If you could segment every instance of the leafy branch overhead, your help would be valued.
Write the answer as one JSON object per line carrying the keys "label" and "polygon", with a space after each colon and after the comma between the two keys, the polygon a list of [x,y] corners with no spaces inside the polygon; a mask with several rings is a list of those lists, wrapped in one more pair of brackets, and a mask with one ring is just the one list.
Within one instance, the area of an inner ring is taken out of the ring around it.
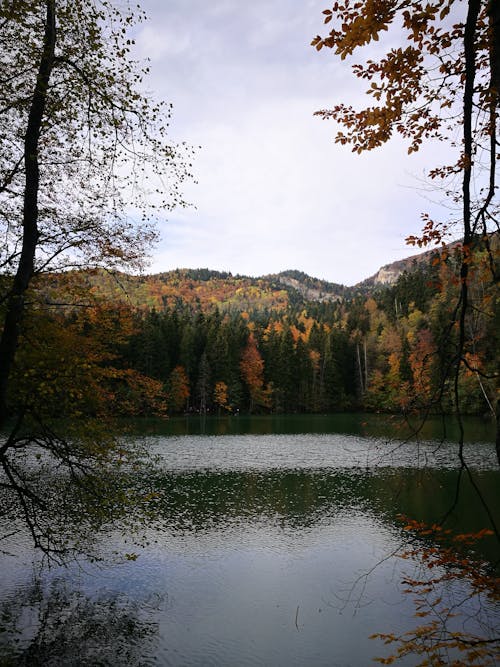
{"label": "leafy branch overhead", "polygon": [[[422,383],[414,385],[419,395],[427,398],[429,408],[433,403],[431,385],[425,381],[425,360],[434,355],[441,361],[435,398],[440,405],[446,393],[451,393],[452,407],[459,429],[457,444],[457,499],[464,472],[470,480],[487,514],[491,528],[498,539],[499,535],[493,508],[486,502],[464,456],[463,400],[467,393],[462,382],[464,375],[475,377],[481,389],[488,380],[498,383],[498,358],[492,374],[487,373],[475,353],[476,329],[472,323],[481,311],[480,298],[476,291],[472,257],[479,247],[486,249],[488,273],[483,282],[496,288],[500,277],[498,248],[490,243],[500,229],[496,178],[498,154],[498,114],[500,103],[500,3],[496,0],[430,0],[424,3],[417,0],[345,0],[324,11],[324,23],[333,27],[326,37],[316,36],[311,44],[319,50],[327,46],[343,61],[388,32],[389,47],[379,58],[352,65],[353,76],[368,84],[367,93],[375,102],[358,111],[342,101],[331,109],[317,112],[320,117],[336,121],[341,127],[334,138],[338,143],[350,145],[358,153],[380,147],[397,134],[409,143],[408,153],[417,152],[425,140],[445,143],[446,153],[452,153],[451,164],[431,165],[428,173],[435,186],[444,186],[448,208],[455,212],[455,219],[436,221],[424,213],[424,226],[420,234],[411,236],[406,240],[412,244],[442,243],[445,236],[458,228],[461,239],[456,283],[447,298],[448,310],[438,330],[437,347],[433,348],[432,336],[422,336],[420,342]],[[463,652],[466,661],[454,660],[452,664],[495,664],[499,637],[494,637],[496,656],[489,654],[490,640],[465,633],[450,633],[448,627],[450,609],[441,603],[441,592],[446,588],[447,574],[432,580],[437,597],[430,602],[424,595],[435,591],[419,580],[410,581],[410,591],[420,594],[417,616],[431,618],[429,623],[399,637],[392,634],[378,635],[388,643],[398,641],[400,645],[396,654],[379,660],[384,664],[390,664],[408,654],[425,656],[421,664],[445,664],[449,648]],[[431,569],[436,566],[458,570],[458,576],[472,581],[472,598],[479,589],[474,568],[461,567],[460,561],[453,560],[455,551],[425,548],[413,554]],[[487,401],[496,422],[496,455],[500,465],[500,396]],[[498,601],[498,581],[489,579],[486,587]]]}
{"label": "leafy branch overhead", "polygon": [[[127,36],[134,24],[145,20],[141,11],[125,12],[111,3],[59,2],[4,3],[0,11],[0,47],[10,58],[2,60],[2,85],[0,89],[0,221],[5,240],[1,250],[0,263],[8,270],[14,270],[21,249],[23,205],[27,164],[25,157],[24,137],[30,129],[31,159],[38,163],[37,192],[37,235],[34,271],[61,268],[69,265],[86,266],[104,262],[110,266],[131,262],[138,263],[156,235],[151,216],[153,212],[184,204],[180,185],[189,175],[191,151],[186,145],[175,145],[167,136],[171,105],[154,101],[141,92],[148,69],[129,59],[133,41]],[[34,128],[36,97],[38,120]]]}
{"label": "leafy branch overhead", "polygon": [[[0,224],[1,313],[0,354],[0,430],[8,430],[0,442],[1,489],[28,526],[34,542],[50,557],[62,558],[67,547],[56,548],[55,526],[57,505],[45,502],[44,472],[32,477],[23,454],[32,446],[69,473],[75,493],[88,481],[103,504],[110,485],[98,478],[117,465],[115,444],[104,419],[110,405],[133,412],[154,405],[164,412],[163,388],[153,381],[114,363],[120,357],[103,348],[92,334],[95,316],[109,323],[103,311],[93,302],[85,318],[64,319],[68,312],[54,313],[42,290],[33,289],[40,274],[74,268],[141,266],[146,252],[156,239],[155,212],[185,204],[180,188],[190,174],[191,148],[171,142],[166,134],[172,105],[155,101],[141,91],[148,69],[131,59],[131,30],[145,19],[143,11],[104,0],[95,3],[84,0],[30,0],[26,2],[3,2],[0,7]],[[125,326],[125,316],[116,321]],[[63,419],[72,419],[71,428]]]}
{"label": "leafy branch overhead", "polygon": [[[333,20],[336,26],[324,37],[316,36],[311,43],[316,49],[329,48],[342,59],[349,58],[360,48],[380,39],[386,31],[389,43],[399,42],[402,46],[392,47],[378,60],[368,58],[364,64],[352,64],[352,71],[356,77],[370,84],[366,92],[378,103],[357,111],[351,106],[343,103],[317,113],[320,117],[334,119],[346,128],[347,134],[341,131],[336,134],[336,142],[352,145],[354,151],[360,152],[381,146],[397,132],[409,142],[408,153],[417,151],[424,140],[430,138],[455,142],[457,125],[461,122],[462,103],[461,94],[464,85],[465,65],[463,44],[465,24],[458,14],[461,9],[454,0],[427,2],[408,0],[401,2],[374,1],[354,2],[335,3],[332,10],[324,10],[326,25]],[[480,125],[476,130],[478,144],[491,134],[489,106],[497,103],[499,81],[491,81],[490,69],[491,41],[499,38],[492,27],[487,4],[483,2],[476,26],[476,54],[477,72],[475,94],[482,111],[479,115]]]}
{"label": "leafy branch overhead", "polygon": [[[456,1],[378,0],[345,0],[324,11],[324,23],[333,26],[325,37],[316,36],[311,44],[319,50],[326,46],[342,59],[350,58],[356,52],[387,33],[390,47],[379,59],[351,65],[354,76],[368,83],[367,93],[379,103],[357,110],[342,102],[331,109],[317,112],[323,119],[333,119],[343,128],[336,133],[335,141],[349,145],[358,153],[381,146],[396,133],[408,141],[410,153],[418,150],[424,140],[439,140],[455,153],[455,162],[447,165],[432,165],[429,170],[430,179],[442,181],[454,218],[438,221],[423,213],[424,226],[420,235],[412,235],[406,241],[421,246],[430,243],[438,244],[458,227],[462,238],[459,283],[447,331],[449,337],[456,324],[459,331],[458,344],[449,358],[444,359],[444,346],[440,351],[445,369],[441,378],[443,388],[449,381],[455,386],[455,406],[460,421],[459,375],[461,366],[471,367],[466,358],[466,322],[474,305],[470,288],[470,260],[472,250],[480,244],[486,247],[491,281],[498,284],[498,250],[490,245],[491,232],[500,230],[496,177],[498,153],[497,124],[500,95],[500,3],[481,0]],[[500,400],[495,409],[498,423],[497,452],[500,462]],[[480,376],[482,371],[477,366],[473,370]]]}

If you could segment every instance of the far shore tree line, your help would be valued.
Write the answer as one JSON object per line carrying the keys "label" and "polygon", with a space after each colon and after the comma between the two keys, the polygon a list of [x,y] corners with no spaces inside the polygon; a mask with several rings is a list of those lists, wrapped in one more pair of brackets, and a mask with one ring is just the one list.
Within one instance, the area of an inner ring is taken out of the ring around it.
{"label": "far shore tree line", "polygon": [[[21,359],[12,394],[12,408],[31,393],[43,397],[37,410],[68,417],[106,413],[110,416],[164,416],[191,413],[227,415],[241,413],[319,413],[358,410],[412,413],[451,413],[454,409],[450,386],[442,385],[450,358],[456,349],[458,330],[446,331],[458,278],[459,257],[444,251],[411,272],[404,272],[394,284],[348,298],[322,302],[310,302],[296,299],[248,308],[236,302],[207,305],[179,298],[163,308],[136,308],[97,295],[96,305],[49,312],[36,310],[30,315],[41,344]],[[495,417],[495,384],[486,377],[494,374],[500,332],[498,298],[487,279],[489,253],[478,249],[471,264],[470,297],[474,307],[467,316],[466,360],[460,375],[461,410],[465,414]],[[215,281],[223,293],[227,278],[195,282],[197,296],[212,288]],[[174,291],[189,292],[194,282],[187,277],[175,280]]]}

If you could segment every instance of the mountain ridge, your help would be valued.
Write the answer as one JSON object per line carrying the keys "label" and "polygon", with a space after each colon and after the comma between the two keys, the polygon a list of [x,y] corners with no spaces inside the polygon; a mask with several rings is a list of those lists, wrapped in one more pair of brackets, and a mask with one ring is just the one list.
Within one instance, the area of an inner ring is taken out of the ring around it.
{"label": "mountain ridge", "polygon": [[433,259],[441,254],[443,250],[449,255],[462,244],[460,241],[455,241],[443,246],[433,248],[384,265],[373,275],[356,284],[354,287],[375,287],[378,285],[393,285],[404,272],[410,273],[432,263]]}
{"label": "mountain ridge", "polygon": [[88,293],[113,301],[122,302],[140,309],[154,308],[158,310],[175,307],[181,302],[190,307],[197,307],[206,312],[216,307],[224,311],[283,310],[287,307],[309,302],[333,303],[351,299],[359,295],[366,295],[378,289],[393,285],[402,274],[422,270],[431,264],[433,258],[439,250],[431,250],[382,266],[376,274],[352,286],[335,283],[310,276],[302,271],[290,269],[278,273],[255,277],[204,268],[191,269],[181,268],[152,274],[134,275],[123,273],[110,273],[103,270],[97,270],[75,273],[76,278]]}
{"label": "mountain ridge", "polygon": [[[351,287],[310,276],[302,271],[290,269],[276,273],[255,277],[204,268],[191,269],[179,268],[164,272],[136,275],[119,272],[110,272],[100,269],[73,272],[75,282],[85,294],[128,305],[140,310],[149,309],[163,310],[176,307],[181,303],[190,308],[198,308],[206,312],[218,308],[224,312],[266,310],[282,311],[287,308],[309,303],[336,303],[375,293],[379,290],[395,286],[399,278],[406,274],[411,282],[413,273],[419,274],[418,283],[428,282],[438,263],[435,258],[453,258],[454,250],[460,246],[458,241],[383,265],[375,274]],[[47,302],[51,300],[49,294],[53,288],[55,294],[71,273],[53,275],[42,282],[43,289],[48,289]]]}

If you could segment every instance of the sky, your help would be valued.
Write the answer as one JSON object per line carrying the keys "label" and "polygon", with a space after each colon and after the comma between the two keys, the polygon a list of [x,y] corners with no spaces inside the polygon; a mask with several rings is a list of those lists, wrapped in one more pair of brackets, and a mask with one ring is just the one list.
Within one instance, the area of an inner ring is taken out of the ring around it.
{"label": "sky", "polygon": [[[156,98],[173,103],[170,138],[200,147],[194,159],[193,171],[197,182],[185,186],[185,195],[192,207],[167,212],[161,226],[161,238],[147,272],[167,271],[177,268],[205,268],[257,277],[293,268],[322,279],[350,286],[374,274],[383,265],[419,252],[405,244],[405,238],[421,230],[421,212],[440,213],[439,194],[429,192],[423,181],[426,170],[441,162],[442,147],[432,145],[409,157],[406,145],[396,137],[384,147],[359,156],[334,142],[335,124],[313,115],[315,111],[343,102],[359,106],[369,103],[363,84],[355,79],[348,63],[338,60],[330,49],[318,51],[309,45],[315,34],[326,34],[321,11],[330,5],[326,0],[142,0],[141,5],[149,17],[136,36],[136,58],[150,58],[147,90]],[[378,42],[370,55],[380,54],[388,45]]]}

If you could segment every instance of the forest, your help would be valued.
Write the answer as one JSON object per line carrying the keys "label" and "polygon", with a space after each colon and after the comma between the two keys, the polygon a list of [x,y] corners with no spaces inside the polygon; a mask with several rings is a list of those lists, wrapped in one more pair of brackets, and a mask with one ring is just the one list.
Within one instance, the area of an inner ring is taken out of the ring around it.
{"label": "forest", "polygon": [[[27,403],[27,395],[43,397],[39,410],[63,417],[101,414],[139,416],[165,416],[186,413],[234,414],[243,413],[321,413],[354,410],[394,412],[447,413],[454,409],[450,386],[446,384],[447,368],[457,346],[457,327],[449,331],[459,270],[458,250],[446,246],[404,270],[393,284],[348,288],[324,284],[296,271],[285,275],[304,287],[303,293],[274,276],[255,279],[204,270],[176,270],[155,276],[131,276],[101,272],[73,272],[48,276],[33,290],[38,306],[32,310],[25,340],[35,328],[39,336],[35,347],[27,345],[12,386],[11,406]],[[467,316],[466,362],[459,375],[462,413],[494,416],[495,386],[487,377],[494,375],[500,328],[498,296],[487,278],[489,255],[479,241],[470,264],[470,296],[473,306]],[[316,300],[305,299],[316,281]],[[498,246],[496,235],[488,239],[489,246]]]}

